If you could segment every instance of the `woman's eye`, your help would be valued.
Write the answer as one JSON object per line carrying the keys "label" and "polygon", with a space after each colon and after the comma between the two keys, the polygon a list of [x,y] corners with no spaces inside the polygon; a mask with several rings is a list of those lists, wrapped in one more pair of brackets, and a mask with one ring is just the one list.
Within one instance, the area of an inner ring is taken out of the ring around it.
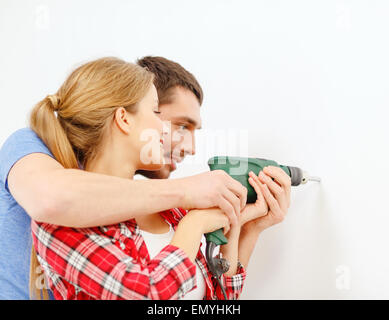
{"label": "woman's eye", "polygon": [[158,114],[162,113],[159,111],[154,111],[154,113]]}

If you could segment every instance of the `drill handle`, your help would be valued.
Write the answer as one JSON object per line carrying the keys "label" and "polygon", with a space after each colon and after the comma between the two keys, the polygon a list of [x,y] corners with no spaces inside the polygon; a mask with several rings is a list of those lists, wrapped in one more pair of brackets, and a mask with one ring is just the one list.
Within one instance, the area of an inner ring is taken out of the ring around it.
{"label": "drill handle", "polygon": [[215,244],[216,245],[221,245],[229,243],[223,233],[223,229],[219,229],[215,231],[210,233],[205,234],[206,240],[207,242],[211,242]]}

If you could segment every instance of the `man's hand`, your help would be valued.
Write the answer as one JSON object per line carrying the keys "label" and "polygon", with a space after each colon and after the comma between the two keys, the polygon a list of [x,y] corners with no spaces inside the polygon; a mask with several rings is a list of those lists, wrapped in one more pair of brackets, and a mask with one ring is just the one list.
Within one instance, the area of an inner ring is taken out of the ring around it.
{"label": "man's hand", "polygon": [[291,178],[280,168],[272,166],[268,166],[263,169],[257,177],[252,171],[249,175],[252,184],[257,193],[261,195],[265,199],[269,209],[267,215],[255,219],[248,222],[243,226],[246,228],[254,228],[259,231],[262,231],[267,228],[284,220],[285,217],[290,204]]}
{"label": "man's hand", "polygon": [[182,190],[183,188],[185,196],[183,208],[188,209],[196,208],[199,209],[217,207],[221,209],[228,217],[232,226],[239,224],[237,218],[241,210],[245,207],[247,199],[247,189],[242,184],[235,180],[222,170],[217,170],[208,172],[185,178],[180,179]]}

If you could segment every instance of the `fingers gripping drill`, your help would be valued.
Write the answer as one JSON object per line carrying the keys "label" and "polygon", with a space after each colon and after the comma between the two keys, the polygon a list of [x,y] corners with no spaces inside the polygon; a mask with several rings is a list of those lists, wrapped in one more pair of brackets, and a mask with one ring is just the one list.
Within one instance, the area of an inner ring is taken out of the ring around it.
{"label": "fingers gripping drill", "polygon": [[[291,177],[291,185],[296,186],[307,183],[309,181],[315,181],[320,182],[320,178],[310,176],[304,171],[297,167],[281,165],[272,160],[257,158],[227,157],[223,156],[217,156],[209,159],[208,164],[211,171],[216,170],[222,170],[229,174],[233,178],[241,183],[248,190],[247,197],[247,203],[255,203],[257,196],[255,191],[249,183],[248,180],[250,171],[253,171],[257,175],[267,166],[275,166],[280,168]],[[214,257],[214,251],[217,246],[225,244],[228,242],[221,229],[220,229],[213,232],[206,234],[206,257],[208,266],[211,272],[218,282],[223,292],[225,300],[227,297],[224,288],[221,284],[220,276],[229,270],[229,264],[227,260],[222,258]]]}

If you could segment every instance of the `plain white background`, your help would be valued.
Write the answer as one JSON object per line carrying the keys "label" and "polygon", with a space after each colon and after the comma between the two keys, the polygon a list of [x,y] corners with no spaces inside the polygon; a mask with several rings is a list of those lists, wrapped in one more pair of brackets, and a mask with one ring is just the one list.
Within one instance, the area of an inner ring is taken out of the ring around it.
{"label": "plain white background", "polygon": [[389,153],[388,148],[389,56],[389,2],[382,0],[324,1],[227,1],[22,1],[0,0],[0,144],[16,129],[26,126],[28,113],[37,101],[56,91],[69,72],[80,63],[102,56],[117,56],[130,61],[145,55],[160,55],[176,61],[195,74],[204,89],[205,99],[202,109],[204,131],[198,134],[198,154],[183,163],[173,177],[178,177],[207,170],[207,154],[234,153],[229,148],[232,143],[219,143],[217,151],[205,151],[208,134],[216,132],[238,136],[248,134],[247,155],[273,159],[283,164],[298,166],[323,179],[321,184],[313,183],[293,188],[291,209],[283,223],[265,231],[260,237],[248,269],[248,277],[242,299],[358,299],[389,298],[389,242],[388,177]]}

